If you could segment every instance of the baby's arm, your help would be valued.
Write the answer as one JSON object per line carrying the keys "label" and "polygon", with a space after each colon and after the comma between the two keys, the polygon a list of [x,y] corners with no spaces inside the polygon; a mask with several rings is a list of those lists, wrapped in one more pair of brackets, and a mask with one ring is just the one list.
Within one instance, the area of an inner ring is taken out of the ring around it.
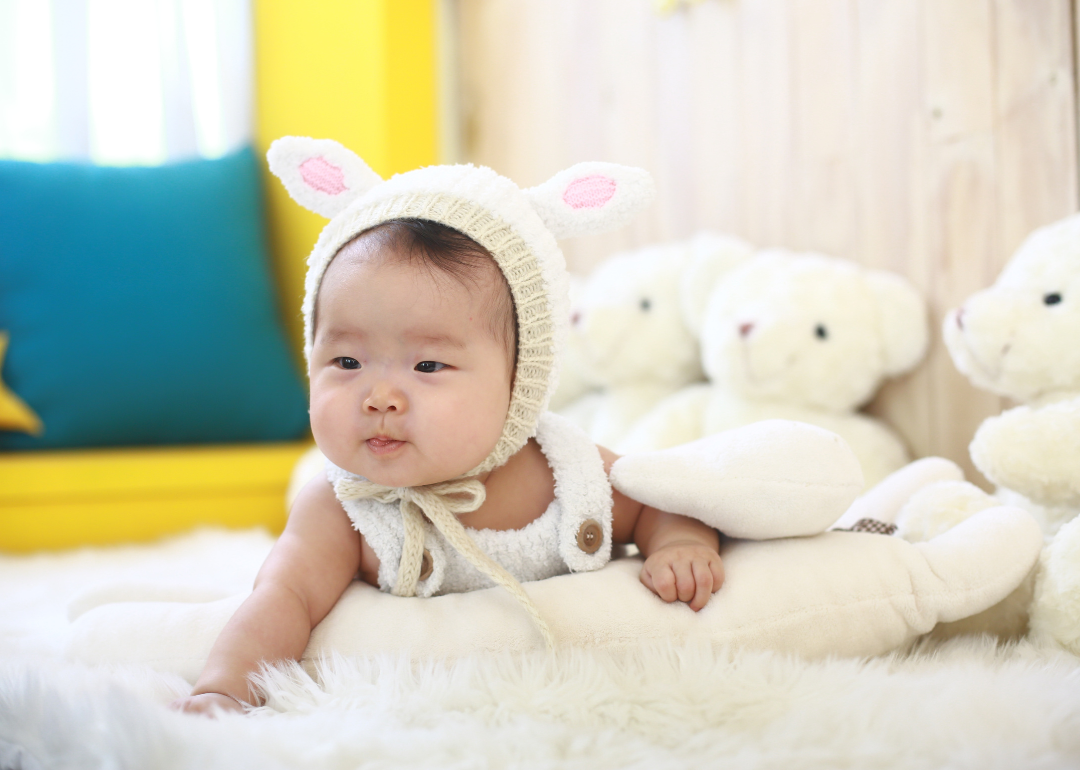
{"label": "baby's arm", "polygon": [[256,577],[253,592],[240,607],[217,639],[207,663],[190,696],[173,702],[172,707],[184,711],[211,712],[216,708],[241,711],[241,703],[257,704],[257,696],[249,684],[249,675],[257,671],[262,663],[299,659],[307,645],[311,631],[327,614],[356,575],[360,564],[361,541],[325,478],[320,475],[305,486],[296,498],[286,527]]}
{"label": "baby's arm", "polygon": [[[719,553],[719,535],[716,530],[695,519],[662,511],[632,499],[613,489],[613,538],[616,543],[635,542],[645,559],[640,578],[642,583],[666,602],[682,601],[695,611],[702,609],[723,583],[724,573]],[[618,455],[602,447],[598,447],[608,474]]]}

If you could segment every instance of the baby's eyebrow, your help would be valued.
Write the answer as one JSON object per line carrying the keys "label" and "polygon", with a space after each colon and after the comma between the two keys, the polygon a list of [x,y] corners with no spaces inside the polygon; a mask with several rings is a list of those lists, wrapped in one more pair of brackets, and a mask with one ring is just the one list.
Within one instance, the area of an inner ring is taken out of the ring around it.
{"label": "baby's eyebrow", "polygon": [[352,338],[357,336],[353,331],[341,328],[333,328],[328,330],[319,332],[318,336],[322,342],[332,344],[348,338]]}
{"label": "baby's eyebrow", "polygon": [[[410,343],[463,349],[467,347],[466,343],[458,337],[447,333],[439,332],[419,331],[415,332],[406,332],[405,337]],[[364,337],[363,333],[351,329],[337,327],[318,332],[318,338],[321,343],[332,345],[343,340],[351,340]]]}
{"label": "baby's eyebrow", "polygon": [[465,348],[466,344],[460,339],[451,335],[443,333],[428,334],[424,333],[410,335],[412,339],[418,342],[436,346],[443,346],[461,349]]}

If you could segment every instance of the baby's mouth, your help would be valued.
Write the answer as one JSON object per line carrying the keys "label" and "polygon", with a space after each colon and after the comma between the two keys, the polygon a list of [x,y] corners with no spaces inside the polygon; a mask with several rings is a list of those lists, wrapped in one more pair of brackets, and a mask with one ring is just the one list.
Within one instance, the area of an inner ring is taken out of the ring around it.
{"label": "baby's mouth", "polygon": [[390,454],[405,444],[403,441],[383,436],[377,436],[366,440],[367,447],[375,454],[380,455]]}

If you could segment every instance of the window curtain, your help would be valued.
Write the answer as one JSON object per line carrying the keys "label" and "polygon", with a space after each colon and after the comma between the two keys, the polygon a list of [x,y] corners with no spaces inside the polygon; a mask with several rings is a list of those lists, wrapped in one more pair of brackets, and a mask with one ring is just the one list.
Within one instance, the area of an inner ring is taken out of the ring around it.
{"label": "window curtain", "polygon": [[0,0],[0,157],[34,160],[84,160],[106,165],[151,165],[194,157],[219,157],[249,142],[252,131],[252,41],[250,0]]}

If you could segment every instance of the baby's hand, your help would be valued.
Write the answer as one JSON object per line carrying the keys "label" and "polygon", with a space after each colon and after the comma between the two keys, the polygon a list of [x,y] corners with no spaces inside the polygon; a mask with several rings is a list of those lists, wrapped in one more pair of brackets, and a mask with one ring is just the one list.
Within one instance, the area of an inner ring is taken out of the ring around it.
{"label": "baby's hand", "polygon": [[214,718],[220,713],[236,712],[243,713],[244,709],[238,701],[226,695],[210,692],[178,699],[171,702],[169,708],[183,712],[200,714]]}
{"label": "baby's hand", "polygon": [[704,607],[713,593],[721,587],[724,577],[721,559],[716,551],[702,543],[687,540],[670,543],[654,551],[646,560],[640,574],[641,582],[666,602],[682,601],[688,603],[689,607],[696,612]]}

